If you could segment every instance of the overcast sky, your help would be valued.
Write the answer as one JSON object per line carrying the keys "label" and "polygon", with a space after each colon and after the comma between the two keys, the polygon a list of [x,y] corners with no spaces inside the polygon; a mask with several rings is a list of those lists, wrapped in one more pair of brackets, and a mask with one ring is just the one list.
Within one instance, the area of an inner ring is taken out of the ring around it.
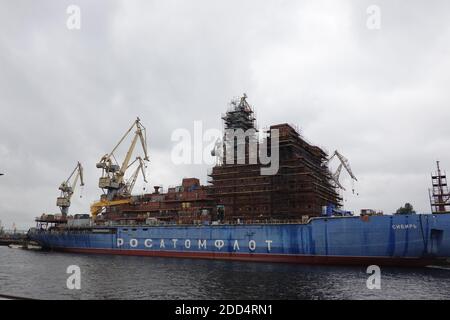
{"label": "overcast sky", "polygon": [[[245,92],[256,112],[259,126],[288,122],[297,125],[307,139],[331,152],[337,149],[348,158],[359,181],[355,186],[358,194],[352,195],[349,179],[343,179],[349,191],[344,193],[346,208],[357,211],[362,208],[372,208],[392,212],[409,200],[418,211],[429,212],[428,188],[436,160],[441,160],[443,168],[450,168],[450,2],[446,1],[253,1],[174,1],[168,0],[100,1],[0,0],[0,172],[5,173],[0,179],[0,219],[8,229],[14,221],[20,229],[32,226],[34,217],[44,212],[56,214],[59,210],[55,205],[59,185],[68,175],[79,160],[85,166],[85,184],[82,199],[75,193],[70,213],[87,213],[91,202],[99,197],[97,160],[111,149],[136,116],[140,116],[148,131],[150,153],[149,188],[156,184],[177,185],[183,177],[197,176],[206,184],[206,165],[176,165],[171,162],[171,133],[178,128],[193,130],[194,120],[202,120],[204,128],[221,128],[220,115],[226,110],[231,99]],[[81,30],[69,30],[66,26],[68,15],[65,10],[73,3],[81,8]],[[381,10],[380,29],[368,29],[366,8],[375,3]],[[143,184],[139,183],[134,192],[141,193]]]}

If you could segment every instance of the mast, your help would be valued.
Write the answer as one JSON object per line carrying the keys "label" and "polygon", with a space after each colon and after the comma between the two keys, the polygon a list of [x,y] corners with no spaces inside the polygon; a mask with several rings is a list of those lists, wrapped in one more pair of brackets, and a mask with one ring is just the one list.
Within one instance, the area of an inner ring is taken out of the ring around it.
{"label": "mast", "polygon": [[430,202],[432,213],[437,214],[442,213],[446,213],[450,212],[450,194],[447,183],[446,173],[441,171],[440,165],[440,161],[437,161],[437,169],[436,173],[431,175],[432,181],[432,189],[429,189]]}

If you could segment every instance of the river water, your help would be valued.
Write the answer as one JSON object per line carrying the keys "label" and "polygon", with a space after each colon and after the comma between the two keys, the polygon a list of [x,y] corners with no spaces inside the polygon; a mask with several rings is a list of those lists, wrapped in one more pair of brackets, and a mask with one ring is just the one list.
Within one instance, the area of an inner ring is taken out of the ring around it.
{"label": "river water", "polygon": [[[369,276],[365,267],[312,266],[271,263],[257,263],[169,258],[139,257],[74,254],[50,252],[30,251],[0,247],[0,294],[6,294],[41,299],[450,299],[450,269],[440,268],[419,268],[415,269],[381,268],[381,289],[368,289],[366,283]],[[71,265],[79,266],[81,273],[81,290],[71,290],[67,288],[67,268]]]}

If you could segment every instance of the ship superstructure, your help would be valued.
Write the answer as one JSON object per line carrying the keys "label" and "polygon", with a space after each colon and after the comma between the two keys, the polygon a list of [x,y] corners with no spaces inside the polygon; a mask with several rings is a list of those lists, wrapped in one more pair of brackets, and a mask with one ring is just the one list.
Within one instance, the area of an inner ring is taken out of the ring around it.
{"label": "ship superstructure", "polygon": [[[210,173],[211,193],[219,206],[223,206],[225,217],[229,220],[289,220],[299,219],[322,215],[323,206],[333,205],[337,207],[341,205],[341,199],[331,183],[331,177],[328,168],[325,164],[328,155],[322,149],[305,141],[294,127],[288,124],[272,125],[267,134],[267,145],[270,146],[271,132],[278,131],[279,146],[277,152],[279,152],[279,167],[276,173],[272,175],[261,175],[261,168],[265,166],[261,163],[251,164],[247,163],[243,164],[227,164],[226,155],[223,163],[214,167]],[[227,125],[232,122],[227,114],[226,121]]]}
{"label": "ship superstructure", "polygon": [[[292,125],[286,124],[273,125],[266,131],[262,142],[258,138],[254,113],[245,96],[231,103],[231,108],[222,116],[225,132],[241,130],[245,139],[228,141],[224,135],[222,143],[222,156],[215,166],[208,173],[208,186],[201,186],[197,178],[184,179],[181,185],[161,194],[157,188],[154,193],[132,198],[129,203],[112,206],[105,211],[106,220],[113,216],[119,219],[118,215],[122,214],[130,220],[134,217],[141,221],[148,218],[166,221],[189,223],[211,221],[218,221],[230,223],[300,221],[305,221],[314,216],[321,216],[325,207],[340,208],[341,200],[334,182],[339,178],[330,173],[328,166],[329,155],[319,147],[308,143]],[[279,168],[272,174],[262,175],[261,169],[267,167],[260,159],[260,149],[264,146],[269,146],[263,151],[270,155],[275,152],[279,153]],[[278,141],[277,150],[271,150],[271,141],[273,132],[276,132]],[[229,152],[228,148],[234,148],[233,152]],[[243,153],[238,152],[242,146]],[[252,156],[252,143],[254,147]]]}

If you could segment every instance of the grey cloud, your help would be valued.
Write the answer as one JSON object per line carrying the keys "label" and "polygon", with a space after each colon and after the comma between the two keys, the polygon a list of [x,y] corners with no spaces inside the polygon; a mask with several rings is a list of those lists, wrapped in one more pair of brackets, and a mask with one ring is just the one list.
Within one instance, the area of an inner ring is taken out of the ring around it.
{"label": "grey cloud", "polygon": [[[140,116],[148,129],[151,159],[149,188],[155,184],[174,185],[187,176],[198,176],[206,183],[206,165],[175,166],[170,162],[171,134],[177,128],[192,129],[194,120],[204,120],[204,128],[221,128],[220,116],[231,98],[246,92],[257,113],[259,126],[285,122],[296,124],[309,140],[331,151],[337,148],[349,158],[360,181],[356,186],[360,196],[353,195],[348,185],[346,207],[356,210],[370,206],[390,212],[409,200],[421,211],[429,211],[427,193],[430,172],[436,159],[440,159],[445,167],[450,167],[449,116],[450,33],[449,6],[448,1],[376,1],[382,11],[381,30],[371,31],[366,28],[366,9],[372,1],[185,1],[61,1],[1,0],[0,5],[0,171],[7,174],[0,178],[0,218],[7,227],[14,222],[23,227],[29,226],[34,216],[44,212],[56,212],[55,201],[58,186],[79,159],[85,165],[87,182],[82,199],[76,198],[71,212],[87,212],[90,203],[98,197],[96,161],[109,150],[136,116]],[[65,27],[67,6],[74,3],[82,9],[82,27],[80,31],[70,31]]]}

